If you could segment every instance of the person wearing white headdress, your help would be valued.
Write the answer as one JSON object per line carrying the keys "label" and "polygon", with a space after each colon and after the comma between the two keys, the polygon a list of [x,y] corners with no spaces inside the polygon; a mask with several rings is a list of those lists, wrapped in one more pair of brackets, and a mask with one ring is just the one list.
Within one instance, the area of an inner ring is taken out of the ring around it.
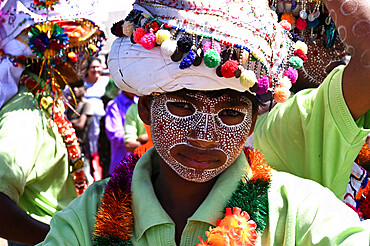
{"label": "person wearing white headdress", "polygon": [[[369,221],[360,221],[357,214],[336,198],[332,192],[313,181],[300,178],[287,173],[275,171],[265,164],[262,154],[256,150],[243,149],[244,142],[253,131],[256,120],[259,101],[274,100],[282,103],[289,97],[289,84],[295,76],[295,71],[303,62],[299,54],[306,53],[306,46],[302,43],[294,43],[287,37],[289,29],[288,23],[277,23],[276,17],[262,1],[174,1],[138,1],[134,6],[134,10],[122,21],[117,22],[110,30],[120,38],[115,40],[108,61],[110,70],[115,82],[121,89],[140,95],[139,114],[145,124],[150,124],[154,147],[150,149],[139,159],[134,155],[128,155],[116,169],[111,178],[95,183],[68,207],[55,215],[51,223],[51,230],[42,245],[64,244],[107,245],[369,245]],[[368,89],[367,80],[357,76],[355,82],[346,74],[354,68],[348,65],[346,69],[335,70],[317,91],[311,95],[296,97],[294,101],[287,101],[286,117],[296,117],[304,113],[295,109],[297,103],[302,111],[314,103],[316,95],[321,94],[328,100],[341,94],[341,90],[327,90],[333,86],[337,87],[349,83],[353,86]],[[347,101],[351,99],[351,92],[344,90],[344,95],[350,112],[356,120],[368,110],[368,104],[356,107]],[[328,106],[319,100],[312,117],[319,117],[322,110],[317,108]],[[296,131],[305,131],[300,126],[294,125]],[[370,20],[366,13],[362,13],[361,18]],[[282,141],[295,141],[281,136]],[[293,128],[289,125],[280,125],[281,128]],[[366,44],[356,48],[366,50]],[[301,164],[293,161],[292,166]],[[347,20],[341,16],[338,21]],[[364,96],[360,92],[356,97]]]}
{"label": "person wearing white headdress", "polygon": [[[87,57],[92,54],[96,54],[104,38],[103,34],[97,25],[84,17],[88,17],[93,6],[91,2],[82,1],[72,6],[69,1],[55,1],[9,0],[1,1],[0,44],[0,190],[0,237],[9,240],[9,245],[22,244],[33,245],[43,240],[49,229],[49,223],[54,213],[64,208],[87,188],[86,176],[83,169],[84,163],[77,137],[71,124],[64,114],[62,89],[66,85],[82,80],[86,69]],[[85,2],[85,8],[79,9]]]}

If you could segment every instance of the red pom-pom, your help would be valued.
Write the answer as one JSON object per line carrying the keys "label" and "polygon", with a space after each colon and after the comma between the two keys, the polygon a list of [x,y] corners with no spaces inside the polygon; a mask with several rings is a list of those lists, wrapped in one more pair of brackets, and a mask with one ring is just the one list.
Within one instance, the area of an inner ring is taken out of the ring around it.
{"label": "red pom-pom", "polygon": [[151,28],[153,32],[156,32],[159,28],[159,26],[157,22],[155,21],[151,22],[147,23],[147,24],[146,26],[148,31],[150,31]]}
{"label": "red pom-pom", "polygon": [[234,74],[238,67],[239,66],[238,61],[234,60],[227,60],[221,67],[221,72],[223,76],[223,77],[227,78],[231,78],[235,76]]}
{"label": "red pom-pom", "polygon": [[280,24],[286,31],[290,31],[291,29],[291,24],[286,20],[282,20],[280,23]]}
{"label": "red pom-pom", "polygon": [[141,28],[137,28],[134,33],[134,41],[139,44],[140,44],[141,39],[147,32],[146,33],[145,29]]}
{"label": "red pom-pom", "polygon": [[145,49],[149,50],[153,48],[155,46],[156,42],[156,37],[153,33],[149,32],[151,33],[147,33],[141,38],[140,43]]}
{"label": "red pom-pom", "polygon": [[306,54],[300,49],[297,49],[294,53],[294,55],[299,57],[300,58],[305,62],[306,62],[307,58]]}
{"label": "red pom-pom", "polygon": [[307,22],[306,20],[301,18],[300,16],[296,21],[295,26],[296,24],[297,29],[302,30],[306,28],[307,26]]}

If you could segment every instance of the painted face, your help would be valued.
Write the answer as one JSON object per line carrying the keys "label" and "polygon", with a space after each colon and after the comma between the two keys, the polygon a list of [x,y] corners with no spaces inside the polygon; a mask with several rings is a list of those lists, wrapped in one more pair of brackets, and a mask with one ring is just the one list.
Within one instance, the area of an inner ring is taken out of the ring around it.
{"label": "painted face", "polygon": [[152,136],[155,147],[161,157],[179,176],[187,180],[195,182],[205,182],[215,177],[227,168],[234,162],[241,152],[250,130],[252,122],[252,102],[246,96],[241,93],[233,91],[227,91],[219,96],[215,97],[210,97],[200,92],[179,91],[177,92],[153,96],[151,103],[151,108]]}

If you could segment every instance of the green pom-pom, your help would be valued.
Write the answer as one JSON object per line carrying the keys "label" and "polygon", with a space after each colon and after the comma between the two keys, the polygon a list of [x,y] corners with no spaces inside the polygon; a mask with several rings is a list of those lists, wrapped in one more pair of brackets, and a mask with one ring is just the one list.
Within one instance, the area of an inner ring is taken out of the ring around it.
{"label": "green pom-pom", "polygon": [[297,69],[301,68],[303,64],[303,60],[297,56],[294,56],[290,58],[290,66],[295,69]]}
{"label": "green pom-pom", "polygon": [[216,50],[212,49],[208,49],[204,56],[204,62],[206,66],[210,68],[214,68],[217,67],[221,60],[221,58],[219,54]]}

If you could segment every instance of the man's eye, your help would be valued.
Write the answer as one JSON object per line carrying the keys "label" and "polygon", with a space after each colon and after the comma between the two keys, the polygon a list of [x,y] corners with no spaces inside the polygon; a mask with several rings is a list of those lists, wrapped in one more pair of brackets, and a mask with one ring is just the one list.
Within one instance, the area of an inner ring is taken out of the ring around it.
{"label": "man's eye", "polygon": [[167,102],[167,107],[169,111],[173,114],[177,116],[188,116],[192,115],[195,111],[194,106],[193,108],[192,104],[184,102]]}
{"label": "man's eye", "polygon": [[227,125],[235,125],[241,123],[244,119],[245,114],[236,110],[230,109],[225,109],[220,112],[219,113],[218,115],[222,122]]}

